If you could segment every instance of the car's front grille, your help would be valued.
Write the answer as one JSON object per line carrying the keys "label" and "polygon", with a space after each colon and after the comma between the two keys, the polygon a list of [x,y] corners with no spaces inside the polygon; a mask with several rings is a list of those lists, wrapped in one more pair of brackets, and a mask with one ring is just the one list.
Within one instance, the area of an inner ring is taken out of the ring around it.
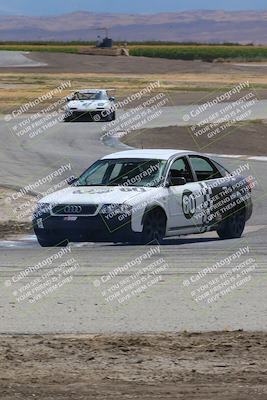
{"label": "car's front grille", "polygon": [[57,205],[52,208],[52,214],[57,215],[77,215],[75,216],[84,215],[93,215],[97,212],[98,205],[82,204],[59,204],[61,205]]}

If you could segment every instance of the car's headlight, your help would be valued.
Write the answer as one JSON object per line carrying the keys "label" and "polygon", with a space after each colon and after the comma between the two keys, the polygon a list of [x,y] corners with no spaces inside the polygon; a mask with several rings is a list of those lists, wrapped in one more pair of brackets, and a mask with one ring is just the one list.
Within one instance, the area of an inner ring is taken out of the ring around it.
{"label": "car's headlight", "polygon": [[45,214],[49,214],[51,209],[51,204],[47,203],[38,203],[34,212],[34,216],[35,218],[39,218],[43,215]]}
{"label": "car's headlight", "polygon": [[132,211],[132,206],[125,204],[106,204],[105,206],[104,204],[100,210],[100,214],[104,214],[105,215],[110,214],[114,215],[121,214],[130,214]]}

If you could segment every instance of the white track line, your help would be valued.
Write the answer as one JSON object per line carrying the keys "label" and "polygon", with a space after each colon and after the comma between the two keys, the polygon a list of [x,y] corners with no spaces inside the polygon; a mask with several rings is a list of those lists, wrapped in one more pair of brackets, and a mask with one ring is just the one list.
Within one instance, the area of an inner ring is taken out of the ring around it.
{"label": "white track line", "polygon": [[257,156],[239,155],[229,155],[223,154],[205,153],[209,156],[225,158],[242,159],[256,161],[267,162],[267,157],[265,156]]}

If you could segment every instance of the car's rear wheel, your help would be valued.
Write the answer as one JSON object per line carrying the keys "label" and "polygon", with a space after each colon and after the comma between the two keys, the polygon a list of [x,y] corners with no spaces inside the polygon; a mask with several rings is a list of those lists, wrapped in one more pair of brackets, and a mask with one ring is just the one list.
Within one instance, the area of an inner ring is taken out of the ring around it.
{"label": "car's rear wheel", "polygon": [[239,238],[242,236],[245,226],[246,221],[245,212],[245,207],[241,210],[237,211],[231,215],[222,222],[217,230],[217,232],[218,236],[222,239],[228,239]]}
{"label": "car's rear wheel", "polygon": [[161,243],[166,234],[166,216],[164,212],[159,208],[154,209],[148,212],[147,213],[144,219],[143,229],[141,242],[143,243],[141,244],[148,244],[153,242],[157,243]]}
{"label": "car's rear wheel", "polygon": [[62,240],[62,239],[54,237],[49,236],[45,237],[41,237],[37,236],[38,243],[39,243],[41,247],[67,247],[69,242],[68,241],[67,239]]}

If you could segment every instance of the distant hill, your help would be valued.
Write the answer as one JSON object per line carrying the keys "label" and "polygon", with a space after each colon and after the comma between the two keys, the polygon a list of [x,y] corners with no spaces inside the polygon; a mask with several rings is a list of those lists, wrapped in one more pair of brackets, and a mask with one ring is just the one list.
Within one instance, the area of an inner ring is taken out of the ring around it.
{"label": "distant hill", "polygon": [[149,15],[140,14],[122,14],[92,13],[83,11],[57,16],[38,17],[18,16],[8,16],[0,13],[0,40],[14,40],[18,41],[29,40],[67,40],[94,40],[99,33],[95,28],[106,27],[110,28],[110,35],[114,40],[127,41],[159,40],[166,41],[230,42],[239,42],[244,44],[250,42],[267,44],[267,10],[261,11],[240,11],[236,12],[214,11],[201,11],[194,11],[171,13],[161,13]]}

